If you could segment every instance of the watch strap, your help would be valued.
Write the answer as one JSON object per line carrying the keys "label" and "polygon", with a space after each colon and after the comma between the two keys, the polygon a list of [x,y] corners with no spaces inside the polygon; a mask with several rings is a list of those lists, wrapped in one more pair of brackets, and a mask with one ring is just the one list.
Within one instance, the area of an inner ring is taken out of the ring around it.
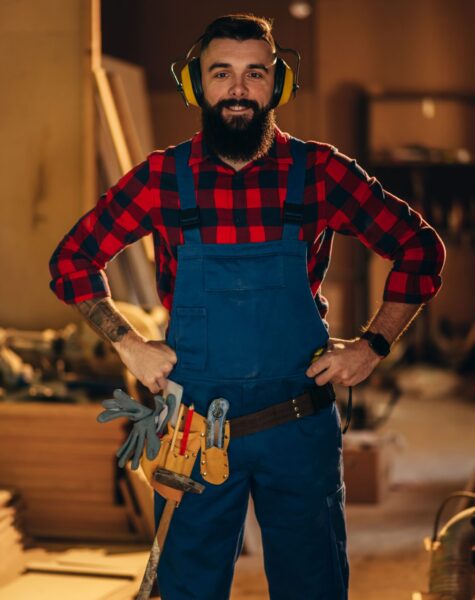
{"label": "watch strap", "polygon": [[360,338],[368,341],[369,345],[374,352],[378,355],[382,357],[386,357],[390,352],[390,344],[383,335],[379,333],[375,333],[368,330],[361,334]]}

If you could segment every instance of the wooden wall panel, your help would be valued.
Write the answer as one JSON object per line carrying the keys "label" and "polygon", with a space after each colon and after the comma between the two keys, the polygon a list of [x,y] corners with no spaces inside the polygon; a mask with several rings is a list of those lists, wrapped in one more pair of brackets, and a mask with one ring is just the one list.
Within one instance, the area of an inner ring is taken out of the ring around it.
{"label": "wooden wall panel", "polygon": [[31,0],[20,2],[1,2],[0,17],[0,78],[3,84],[0,99],[0,124],[2,135],[0,150],[0,174],[2,181],[2,200],[0,204],[0,275],[2,286],[0,301],[0,325],[22,328],[37,328],[62,325],[75,317],[73,311],[61,305],[49,290],[48,260],[55,246],[84,210],[85,197],[93,193],[93,170],[85,147],[91,143],[91,113],[86,106],[90,102],[88,78],[85,73],[89,43],[89,3],[82,0]]}

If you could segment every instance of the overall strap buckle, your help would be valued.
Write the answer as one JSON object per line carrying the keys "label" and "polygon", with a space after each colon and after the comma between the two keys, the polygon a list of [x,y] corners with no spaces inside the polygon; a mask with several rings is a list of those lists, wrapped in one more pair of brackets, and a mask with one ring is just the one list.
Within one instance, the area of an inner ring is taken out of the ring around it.
{"label": "overall strap buckle", "polygon": [[199,209],[199,207],[193,207],[195,208],[181,209],[180,212],[180,223],[182,230],[187,230],[195,228],[199,228],[201,223],[201,219]]}
{"label": "overall strap buckle", "polygon": [[283,218],[284,222],[289,223],[300,225],[303,223],[303,204],[298,204],[286,201],[283,206]]}

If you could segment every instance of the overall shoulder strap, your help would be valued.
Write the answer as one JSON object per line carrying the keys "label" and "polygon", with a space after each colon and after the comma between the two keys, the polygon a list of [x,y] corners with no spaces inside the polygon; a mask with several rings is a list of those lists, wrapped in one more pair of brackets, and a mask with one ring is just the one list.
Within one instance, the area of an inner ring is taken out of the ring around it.
{"label": "overall shoulder strap", "polygon": [[290,140],[293,163],[290,168],[288,178],[287,193],[284,205],[284,212],[283,216],[284,222],[282,239],[298,239],[300,230],[303,220],[303,199],[305,183],[306,159],[306,150],[304,141],[292,137]]}
{"label": "overall shoulder strap", "polygon": [[191,148],[191,141],[188,140],[176,146],[174,151],[176,166],[176,170],[180,208],[180,223],[183,233],[185,242],[197,243],[201,243],[199,206],[197,206],[195,189],[192,171],[188,164]]}

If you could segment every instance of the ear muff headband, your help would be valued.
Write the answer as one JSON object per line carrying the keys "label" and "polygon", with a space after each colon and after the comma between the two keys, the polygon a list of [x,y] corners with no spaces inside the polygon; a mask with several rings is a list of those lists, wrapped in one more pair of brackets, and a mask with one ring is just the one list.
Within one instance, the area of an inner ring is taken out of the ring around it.
{"label": "ear muff headband", "polygon": [[[192,105],[198,107],[202,105],[203,98],[203,94],[200,63],[199,57],[189,58],[194,48],[200,40],[197,41],[190,49],[184,59],[188,61],[181,72],[181,81],[176,74],[174,68],[178,61],[171,63],[171,71],[177,85],[178,90],[181,94],[187,106]],[[272,97],[271,106],[273,108],[279,107],[287,103],[296,93],[299,87],[298,80],[300,64],[300,55],[296,50],[292,49],[282,48],[276,44],[279,51],[284,52],[291,52],[297,59],[297,67],[296,74],[286,62],[280,57],[276,57],[276,64],[274,86]]]}

